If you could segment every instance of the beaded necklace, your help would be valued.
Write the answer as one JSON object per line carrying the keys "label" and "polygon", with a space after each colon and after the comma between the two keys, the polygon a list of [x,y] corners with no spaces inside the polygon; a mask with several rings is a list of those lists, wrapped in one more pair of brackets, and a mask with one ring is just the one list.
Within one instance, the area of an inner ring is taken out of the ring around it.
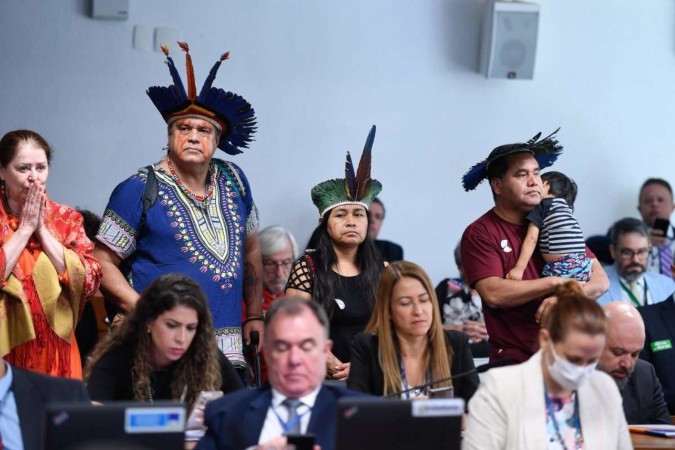
{"label": "beaded necklace", "polygon": [[203,208],[207,207],[215,189],[215,177],[213,176],[214,166],[213,161],[209,164],[207,176],[207,186],[205,195],[200,195],[196,194],[183,184],[177,174],[170,158],[166,158],[171,177],[181,190],[198,206]]}

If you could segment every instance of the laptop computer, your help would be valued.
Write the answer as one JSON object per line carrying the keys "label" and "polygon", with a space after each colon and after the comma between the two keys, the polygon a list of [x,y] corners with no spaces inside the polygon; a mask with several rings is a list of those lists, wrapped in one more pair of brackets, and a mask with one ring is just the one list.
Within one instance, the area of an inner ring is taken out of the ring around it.
{"label": "laptop computer", "polygon": [[42,448],[46,450],[150,450],[158,449],[167,450],[183,450],[186,410],[184,404],[173,402],[111,402],[104,405],[76,404],[49,404],[46,409],[44,440]]}
{"label": "laptop computer", "polygon": [[343,398],[338,401],[336,432],[336,450],[373,450],[417,448],[417,449],[440,448],[447,450],[461,450],[461,418],[464,411],[464,400],[460,398],[440,399],[422,399],[410,401],[402,400],[388,400],[376,398]]}

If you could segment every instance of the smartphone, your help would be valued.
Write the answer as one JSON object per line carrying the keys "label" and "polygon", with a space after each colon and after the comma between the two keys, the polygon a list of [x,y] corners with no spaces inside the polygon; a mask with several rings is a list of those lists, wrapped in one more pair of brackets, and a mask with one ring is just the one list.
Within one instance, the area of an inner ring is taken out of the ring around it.
{"label": "smartphone", "polygon": [[304,435],[287,435],[287,444],[294,446],[295,450],[313,450],[315,442],[315,436],[312,434],[306,434]]}
{"label": "smartphone", "polygon": [[654,222],[653,231],[657,231],[658,232],[652,234],[654,234],[660,236],[667,236],[668,232],[669,229],[671,225],[669,221],[669,220],[661,218],[656,218]]}

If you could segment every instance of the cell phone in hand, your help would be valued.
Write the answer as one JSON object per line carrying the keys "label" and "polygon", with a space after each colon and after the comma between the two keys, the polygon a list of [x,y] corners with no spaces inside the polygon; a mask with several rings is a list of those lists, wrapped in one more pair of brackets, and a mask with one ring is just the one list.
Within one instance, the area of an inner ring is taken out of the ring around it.
{"label": "cell phone in hand", "polygon": [[661,218],[656,218],[654,222],[653,230],[653,234],[660,236],[667,236],[668,231],[671,225],[669,220]]}
{"label": "cell phone in hand", "polygon": [[287,444],[294,446],[295,450],[313,450],[315,442],[315,436],[312,434],[306,434],[304,435],[287,435]]}
{"label": "cell phone in hand", "polygon": [[[194,403],[192,410],[186,424],[186,429],[199,428],[203,427],[203,423],[201,421],[197,421],[197,415],[203,414],[203,410],[207,403],[220,397],[223,396],[223,392],[219,390],[215,391],[201,391],[198,396]],[[203,422],[203,416],[202,419]]]}

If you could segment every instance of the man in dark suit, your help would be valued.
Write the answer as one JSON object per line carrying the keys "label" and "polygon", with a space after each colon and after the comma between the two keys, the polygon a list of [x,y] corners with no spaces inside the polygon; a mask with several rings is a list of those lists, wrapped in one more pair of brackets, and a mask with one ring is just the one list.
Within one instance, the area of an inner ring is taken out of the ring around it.
{"label": "man in dark suit", "polygon": [[63,378],[51,377],[9,366],[4,360],[0,359],[0,447],[9,450],[20,448],[27,450],[42,450],[43,423],[45,412],[45,408],[48,403],[81,402],[89,402],[89,397],[83,383],[78,381]]}
{"label": "man in dark suit", "polygon": [[385,216],[385,208],[381,200],[375,197],[368,210],[369,220],[368,234],[375,244],[384,260],[390,262],[402,260],[404,259],[402,247],[394,242],[377,239]]}
{"label": "man in dark suit", "polygon": [[640,358],[653,364],[657,375],[663,386],[665,399],[671,414],[675,414],[675,349],[673,345],[675,341],[675,293],[663,302],[638,309],[645,323],[646,333],[646,338]]}
{"label": "man in dark suit", "polygon": [[631,305],[622,301],[608,303],[603,307],[607,315],[608,325],[605,348],[598,364],[599,369],[609,374],[615,381],[622,395],[624,412],[628,424],[671,424],[661,385],[651,363],[637,359],[644,345],[645,337],[645,327],[639,312]]}
{"label": "man in dark suit", "polygon": [[332,450],[335,432],[335,409],[339,397],[363,395],[340,387],[322,385],[326,372],[326,363],[332,343],[328,338],[328,320],[324,311],[316,302],[309,302],[303,299],[286,297],[273,302],[266,316],[264,337],[265,357],[269,370],[270,386],[252,390],[243,390],[224,396],[208,405],[205,412],[205,424],[208,428],[206,434],[198,443],[197,450],[239,450],[260,444],[264,448],[271,445],[282,446],[286,444],[286,435],[314,434],[316,443],[324,450]]}

